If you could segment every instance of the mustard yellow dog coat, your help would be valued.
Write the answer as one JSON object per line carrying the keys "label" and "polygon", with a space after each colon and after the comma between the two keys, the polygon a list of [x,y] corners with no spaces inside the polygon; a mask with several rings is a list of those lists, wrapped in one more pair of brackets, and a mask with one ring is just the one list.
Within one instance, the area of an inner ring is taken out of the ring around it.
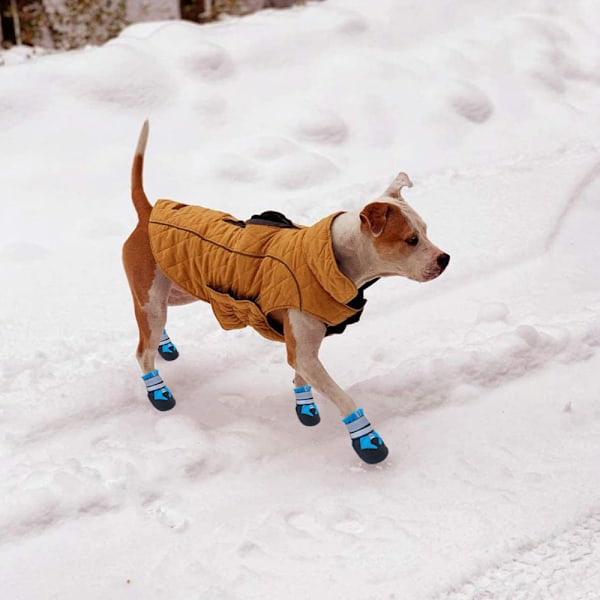
{"label": "mustard yellow dog coat", "polygon": [[269,212],[243,223],[226,213],[197,206],[186,205],[168,200],[158,200],[152,211],[149,224],[150,243],[154,257],[163,273],[179,287],[199,299],[210,303],[217,320],[224,329],[242,328],[248,325],[270,340],[284,341],[281,325],[268,317],[274,310],[294,308],[313,316],[328,325],[328,333],[340,333],[346,325],[359,319],[365,302],[361,291],[338,268],[332,247],[331,224],[338,213],[332,214],[310,227],[299,227],[286,220],[286,224],[261,218]]}

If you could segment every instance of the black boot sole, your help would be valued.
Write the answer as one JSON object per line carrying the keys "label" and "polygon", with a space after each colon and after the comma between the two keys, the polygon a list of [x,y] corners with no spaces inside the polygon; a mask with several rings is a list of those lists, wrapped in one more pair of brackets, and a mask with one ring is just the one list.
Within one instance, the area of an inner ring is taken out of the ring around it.
{"label": "black boot sole", "polygon": [[166,400],[154,400],[151,396],[152,392],[148,392],[148,397],[150,401],[154,408],[162,412],[170,410],[177,404],[173,396]]}
{"label": "black boot sole", "polygon": [[352,440],[352,447],[360,458],[365,462],[369,464],[376,464],[386,459],[389,453],[387,446],[383,444],[376,449],[360,449],[360,439]]}
{"label": "black boot sole", "polygon": [[176,360],[179,356],[179,352],[175,349],[174,351],[170,352],[163,352],[159,346],[158,351],[159,355],[166,361],[172,361]]}
{"label": "black boot sole", "polygon": [[301,406],[296,405],[296,413],[298,418],[303,425],[311,427],[311,426],[315,426],[320,423],[320,416],[318,413],[315,415],[308,415],[301,412]]}

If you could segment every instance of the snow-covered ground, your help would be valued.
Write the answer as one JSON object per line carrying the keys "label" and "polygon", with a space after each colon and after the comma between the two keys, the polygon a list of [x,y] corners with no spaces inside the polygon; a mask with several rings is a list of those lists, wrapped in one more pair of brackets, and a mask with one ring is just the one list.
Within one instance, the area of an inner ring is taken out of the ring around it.
{"label": "snow-covered ground", "polygon": [[[329,0],[282,12],[268,11],[203,27],[181,22],[139,24],[103,47],[21,60],[14,51],[0,68],[0,459],[0,598],[9,600],[374,599],[599,599],[600,595],[600,10],[597,0],[494,1]],[[157,413],[147,401],[134,356],[137,335],[128,287],[120,265],[120,247],[136,221],[129,197],[130,164],[141,122],[148,116],[152,122],[144,178],[148,195],[213,206],[243,217],[271,208],[307,224],[338,209],[355,209],[377,196],[400,170],[406,170],[416,186],[404,194],[428,223],[430,238],[453,257],[441,279],[425,284],[390,278],[368,290],[369,303],[362,321],[324,344],[322,359],[337,380],[357,398],[391,449],[388,460],[375,468],[359,463],[335,409],[321,399],[322,424],[309,430],[297,422],[284,346],[265,341],[252,331],[223,332],[205,304],[171,309],[168,329],[182,356],[159,367],[179,401],[171,413]]]}

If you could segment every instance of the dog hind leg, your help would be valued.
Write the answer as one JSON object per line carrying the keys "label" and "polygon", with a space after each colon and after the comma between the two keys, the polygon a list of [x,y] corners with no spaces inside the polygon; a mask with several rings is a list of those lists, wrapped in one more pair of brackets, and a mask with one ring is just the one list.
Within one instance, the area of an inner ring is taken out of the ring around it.
{"label": "dog hind leg", "polygon": [[152,208],[143,188],[143,171],[144,155],[149,133],[149,125],[147,120],[141,128],[132,165],[131,178],[131,192],[133,204],[138,216],[137,226],[126,241],[123,247],[122,258],[133,299],[135,314],[139,331],[139,341],[136,355],[141,368],[149,399],[158,410],[170,410],[175,404],[175,400],[155,368],[154,362],[164,329],[168,302],[172,284],[159,269],[153,256],[149,240],[148,225]]}
{"label": "dog hind leg", "polygon": [[[171,392],[162,379],[154,364],[157,350],[161,348],[161,341],[166,332],[165,328],[167,313],[167,304],[171,283],[155,266],[155,275],[148,296],[148,300],[136,313],[140,330],[140,342],[138,347],[137,356],[143,374],[142,378],[145,382],[149,399],[155,408],[162,411],[171,410],[175,405],[175,400]],[[166,343],[171,345],[175,348],[170,341]]]}
{"label": "dog hind leg", "polygon": [[123,246],[123,262],[132,295],[139,334],[139,339],[136,356],[143,374],[142,379],[146,385],[148,396],[154,407],[161,411],[169,410],[175,406],[175,399],[155,368],[155,359],[166,321],[168,298],[172,284],[161,272],[155,262],[150,249],[146,228],[141,223],[134,231]]}

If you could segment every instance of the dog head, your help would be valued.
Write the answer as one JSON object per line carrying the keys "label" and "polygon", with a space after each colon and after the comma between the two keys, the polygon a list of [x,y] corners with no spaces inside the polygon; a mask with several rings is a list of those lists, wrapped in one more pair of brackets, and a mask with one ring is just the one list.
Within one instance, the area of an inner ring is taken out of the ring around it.
{"label": "dog head", "polygon": [[444,271],[451,257],[432,243],[427,236],[427,226],[421,218],[406,202],[401,195],[401,189],[406,186],[412,188],[412,183],[406,173],[400,173],[378,200],[365,206],[360,214],[361,232],[369,237],[378,259],[381,263],[382,275],[401,275],[420,282],[429,281],[436,278]]}

